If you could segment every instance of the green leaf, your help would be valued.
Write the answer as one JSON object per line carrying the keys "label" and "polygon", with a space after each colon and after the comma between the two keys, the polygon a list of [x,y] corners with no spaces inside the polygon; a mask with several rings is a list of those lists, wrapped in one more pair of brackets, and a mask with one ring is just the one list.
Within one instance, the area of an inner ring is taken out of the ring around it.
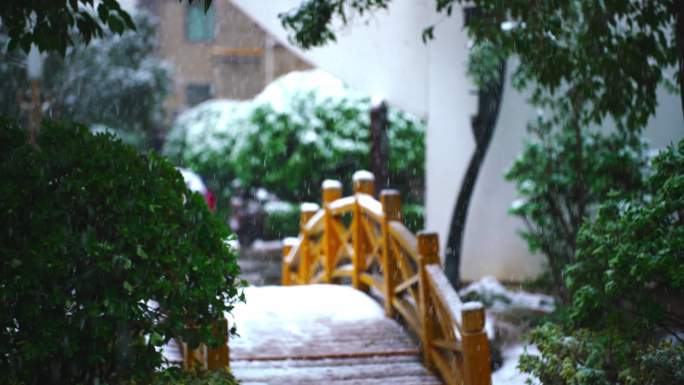
{"label": "green leaf", "polygon": [[136,255],[137,255],[143,259],[143,260],[147,260],[149,257],[142,247],[141,245],[137,245],[136,251]]}

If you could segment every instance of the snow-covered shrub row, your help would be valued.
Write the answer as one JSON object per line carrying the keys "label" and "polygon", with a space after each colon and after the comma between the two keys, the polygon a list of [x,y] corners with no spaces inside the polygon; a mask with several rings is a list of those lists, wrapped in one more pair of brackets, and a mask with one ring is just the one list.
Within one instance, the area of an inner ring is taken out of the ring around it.
{"label": "snow-covered shrub row", "polygon": [[[371,102],[369,97],[352,91],[339,80],[320,70],[291,73],[280,78],[267,87],[254,100],[243,102],[223,100],[208,101],[180,115],[169,134],[164,152],[182,166],[190,167],[204,176],[210,186],[220,197],[227,198],[237,185],[249,191],[264,187],[282,199],[293,203],[320,198],[320,182],[327,178],[341,179],[348,187],[353,171],[369,167],[369,113]],[[402,192],[406,201],[419,202],[424,178],[424,121],[390,107],[388,111],[390,155],[390,184]]]}

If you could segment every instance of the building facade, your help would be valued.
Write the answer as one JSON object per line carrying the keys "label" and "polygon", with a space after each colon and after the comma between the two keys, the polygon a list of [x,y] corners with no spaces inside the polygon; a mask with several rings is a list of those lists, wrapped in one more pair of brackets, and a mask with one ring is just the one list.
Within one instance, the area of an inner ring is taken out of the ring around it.
{"label": "building facade", "polygon": [[275,40],[249,17],[233,5],[230,0],[215,0],[205,13],[203,1],[197,1],[192,5],[176,0],[140,0],[139,5],[159,17],[160,56],[173,66],[171,94],[167,101],[167,110],[171,117],[190,107],[209,99],[227,99],[242,100],[252,98],[274,79],[291,71],[308,69],[312,66]]}

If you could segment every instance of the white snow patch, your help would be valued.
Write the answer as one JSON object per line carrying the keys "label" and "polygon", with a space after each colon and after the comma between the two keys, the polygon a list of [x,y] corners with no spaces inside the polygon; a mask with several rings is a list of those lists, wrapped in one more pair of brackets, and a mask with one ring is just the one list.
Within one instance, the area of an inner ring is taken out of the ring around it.
{"label": "white snow patch", "polygon": [[245,288],[246,303],[236,303],[232,316],[226,312],[226,317],[233,318],[230,322],[237,327],[238,337],[231,338],[231,347],[249,350],[253,348],[250,341],[263,340],[262,333],[284,332],[303,340],[309,339],[311,335],[319,335],[326,332],[332,324],[379,320],[384,318],[384,312],[381,306],[364,293],[349,287],[336,285],[302,285],[300,286],[266,286]]}
{"label": "white snow patch", "polygon": [[484,307],[482,303],[477,301],[472,301],[470,302],[464,303],[461,308],[462,311],[471,311],[483,309]]}
{"label": "white snow patch", "polygon": [[361,181],[373,181],[375,180],[374,176],[370,171],[364,170],[357,170],[353,175],[352,179],[354,182]]}
{"label": "white snow patch", "polygon": [[329,207],[333,210],[340,209],[346,206],[353,204],[355,200],[355,197],[351,196],[347,197],[341,198],[331,203]]}
{"label": "white snow patch", "polygon": [[299,239],[295,237],[287,237],[283,240],[283,244],[286,246],[296,247],[299,243]]}
{"label": "white snow patch", "polygon": [[384,189],[381,193],[381,195],[398,195],[400,194],[399,190],[395,189]]}
{"label": "white snow patch", "polygon": [[322,182],[322,189],[342,189],[342,183],[337,180],[327,179]]}
{"label": "white snow patch", "polygon": [[236,251],[236,252],[240,250],[240,244],[238,239],[229,239],[225,241],[228,246],[234,251]]}
{"label": "white snow patch", "polygon": [[291,72],[277,79],[264,88],[262,92],[253,99],[257,103],[268,103],[278,112],[284,112],[290,108],[292,96],[298,93],[313,93],[320,101],[330,98],[344,97],[354,93],[341,81],[329,73],[319,69],[313,69],[315,70]]}
{"label": "white snow patch", "polygon": [[522,291],[514,291],[506,289],[497,279],[491,276],[487,276],[478,281],[472,283],[460,291],[460,296],[464,297],[470,294],[475,293],[488,302],[491,302],[490,310],[504,310],[511,307],[526,308],[543,312],[551,312],[555,309],[553,297],[547,295],[541,294],[530,293]]}
{"label": "white snow patch", "polygon": [[179,167],[178,170],[182,175],[187,186],[190,190],[195,192],[199,192],[206,195],[207,189],[199,175],[188,169]]}
{"label": "white snow patch", "polygon": [[517,22],[508,20],[509,21],[506,21],[502,22],[500,26],[502,31],[507,32],[512,30],[517,27],[518,23]]}
{"label": "white snow patch", "polygon": [[264,201],[268,199],[270,195],[268,191],[266,189],[262,188],[258,188],[255,195],[256,195],[256,198],[261,201]]}
{"label": "white snow patch", "polygon": [[379,216],[383,216],[384,214],[382,206],[380,202],[369,196],[362,193],[358,198],[359,203],[363,206],[371,211],[374,215]]}
{"label": "white snow patch", "polygon": [[511,203],[510,208],[511,211],[516,211],[523,207],[527,202],[526,199],[516,199]]}
{"label": "white snow patch", "polygon": [[300,211],[303,212],[314,212],[319,211],[320,207],[318,204],[310,202],[305,202],[300,205]]}
{"label": "white snow patch", "polygon": [[288,202],[282,201],[269,201],[264,204],[264,209],[268,214],[275,213],[290,213],[296,210],[293,204]]}
{"label": "white snow patch", "polygon": [[538,354],[538,351],[534,345],[515,344],[504,348],[502,352],[503,356],[503,365],[496,371],[492,375],[492,385],[523,385],[527,383],[526,380],[531,379],[533,385],[540,384],[535,378],[520,372],[517,368],[520,356],[524,353],[526,349],[529,354]]}
{"label": "white snow patch", "polygon": [[307,144],[315,142],[318,140],[319,136],[314,130],[306,130],[302,135],[302,136],[301,140],[303,144]]}

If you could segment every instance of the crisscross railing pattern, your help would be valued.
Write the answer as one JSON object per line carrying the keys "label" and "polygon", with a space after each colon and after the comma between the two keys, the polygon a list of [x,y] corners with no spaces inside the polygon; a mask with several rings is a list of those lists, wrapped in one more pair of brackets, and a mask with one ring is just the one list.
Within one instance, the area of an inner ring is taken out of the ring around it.
{"label": "crisscross railing pattern", "polygon": [[440,265],[437,233],[420,232],[416,237],[401,223],[401,199],[397,190],[382,190],[379,201],[374,198],[374,177],[364,170],[353,175],[353,196],[342,197],[342,184],[336,181],[324,181],[322,191],[322,207],[312,203],[303,203],[301,210],[299,238],[286,240],[283,252],[282,285],[318,283],[350,283],[359,290],[371,292],[382,301],[387,316],[400,318],[421,340],[424,364],[438,374],[446,384],[491,385],[491,373],[488,340],[484,331],[485,315],[482,305],[478,303],[462,303],[444,274]]}

